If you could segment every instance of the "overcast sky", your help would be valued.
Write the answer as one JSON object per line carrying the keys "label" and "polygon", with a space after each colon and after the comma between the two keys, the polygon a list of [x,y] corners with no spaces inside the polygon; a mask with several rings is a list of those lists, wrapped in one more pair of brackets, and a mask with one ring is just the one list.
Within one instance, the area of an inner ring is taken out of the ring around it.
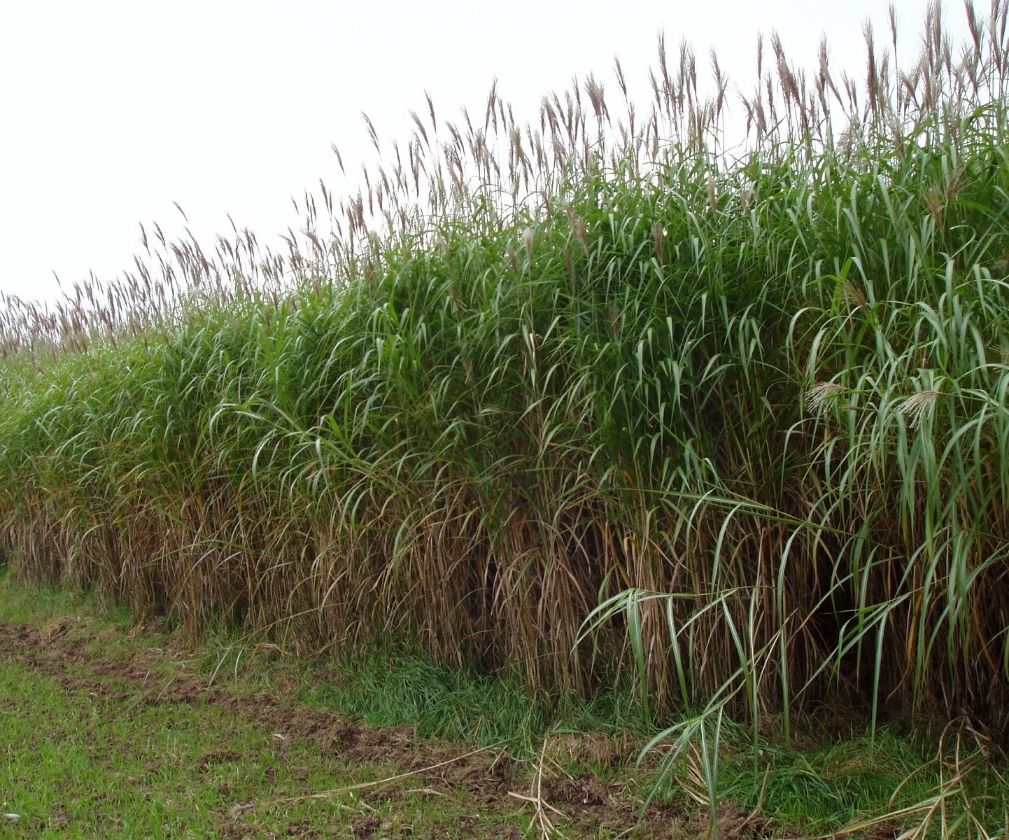
{"label": "overcast sky", "polygon": [[[620,58],[631,89],[648,102],[647,68],[653,64],[658,33],[663,30],[671,49],[688,39],[706,71],[708,50],[714,46],[735,87],[753,89],[757,33],[777,30],[791,59],[812,70],[821,36],[827,34],[832,67],[860,73],[865,61],[862,25],[871,17],[883,41],[888,39],[887,3],[876,0],[538,0],[411,0],[299,0],[47,1],[2,3],[0,31],[0,292],[51,301],[57,293],[54,272],[68,291],[92,271],[101,279],[113,280],[141,248],[139,223],[159,222],[168,234],[180,235],[183,222],[173,202],[182,206],[197,237],[210,244],[214,233],[228,230],[227,214],[256,232],[261,243],[278,245],[281,232],[299,222],[289,200],[323,181],[337,187],[340,181],[331,143],[339,145],[348,172],[375,158],[360,114],[367,111],[383,140],[406,139],[412,129],[408,111],[425,109],[424,92],[429,90],[441,119],[457,117],[461,105],[481,111],[493,79],[522,122],[536,118],[541,97],[591,73],[611,83],[614,55]],[[904,58],[918,53],[926,0],[896,0]],[[962,4],[949,3],[943,17],[958,40],[966,33]]]}

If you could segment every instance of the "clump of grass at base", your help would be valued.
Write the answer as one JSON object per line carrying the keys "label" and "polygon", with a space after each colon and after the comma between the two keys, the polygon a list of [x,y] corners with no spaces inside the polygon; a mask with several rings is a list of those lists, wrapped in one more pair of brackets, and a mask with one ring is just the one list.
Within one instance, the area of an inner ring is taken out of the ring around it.
{"label": "clump of grass at base", "polygon": [[559,731],[582,735],[627,735],[642,743],[651,726],[630,691],[599,691],[595,697],[535,695],[517,672],[483,676],[470,670],[439,667],[424,652],[398,646],[381,646],[371,651],[361,651],[345,657],[337,666],[312,676],[308,698],[313,702],[373,726],[412,725],[420,737],[446,737],[460,743],[482,746],[504,742],[513,758],[526,760],[536,756],[544,739]]}
{"label": "clump of grass at base", "polygon": [[900,70],[869,33],[866,79],[832,79],[826,53],[815,76],[791,67],[776,38],[745,106],[748,144],[727,152],[724,81],[717,71],[714,98],[700,95],[689,48],[672,65],[661,45],[648,119],[629,105],[620,119],[596,79],[545,100],[538,125],[519,126],[493,90],[480,118],[445,123],[430,103],[403,152],[371,172],[360,195],[305,197],[305,232],[283,256],[259,251],[251,234],[236,231],[209,254],[196,242],[152,244],[164,281],[143,266],[109,288],[82,292],[47,314],[12,302],[4,319],[0,476],[3,545],[19,578],[91,586],[139,615],[170,613],[194,636],[217,621],[339,651],[382,637],[414,638],[438,665],[518,672],[530,691],[593,693],[603,673],[632,668],[645,714],[663,722],[675,755],[701,742],[711,790],[723,721],[743,721],[757,750],[765,718],[781,719],[786,741],[799,711],[854,696],[870,728],[910,708],[966,717],[962,732],[1003,729],[1009,714],[1009,471],[1005,393],[1009,370],[1009,161],[1006,154],[1007,4],[996,1],[984,20],[968,7],[971,41],[957,54],[931,10],[918,62]]}
{"label": "clump of grass at base", "polygon": [[[1009,763],[987,738],[964,732],[961,722],[954,722],[939,737],[910,733],[903,728],[884,726],[873,733],[853,734],[833,741],[818,730],[806,734],[801,744],[765,744],[751,752],[738,731],[726,737],[720,751],[714,815],[719,802],[732,802],[763,826],[779,831],[789,827],[805,836],[871,836],[882,833],[912,837],[1003,836],[1009,807],[1009,787],[1006,782]],[[694,741],[666,769],[666,775],[651,794],[711,807],[703,757]]]}
{"label": "clump of grass at base", "polygon": [[[70,614],[93,611],[97,605],[93,593],[62,587],[52,584],[28,588],[20,585],[10,577],[9,570],[0,567],[0,608],[3,620],[12,622],[45,621],[64,617]],[[117,615],[117,610],[106,607],[104,613],[106,622],[119,618],[124,622],[132,621],[126,612]]]}

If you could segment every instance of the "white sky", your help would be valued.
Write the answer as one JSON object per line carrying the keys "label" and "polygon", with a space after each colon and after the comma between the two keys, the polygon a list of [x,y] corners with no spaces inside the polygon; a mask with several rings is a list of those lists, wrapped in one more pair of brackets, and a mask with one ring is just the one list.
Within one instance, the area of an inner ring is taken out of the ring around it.
{"label": "white sky", "polygon": [[[653,64],[658,31],[664,30],[671,54],[684,38],[692,44],[706,76],[712,46],[735,86],[753,89],[757,32],[777,30],[792,61],[812,71],[821,35],[827,34],[833,68],[860,74],[864,65],[863,23],[872,18],[879,43],[888,41],[887,3],[879,0],[508,0],[356,0],[180,0],[0,1],[0,292],[46,301],[57,296],[54,271],[68,291],[92,270],[102,280],[113,280],[141,248],[139,222],[157,221],[174,239],[184,224],[173,202],[181,204],[198,239],[210,246],[215,233],[231,230],[225,214],[256,232],[261,244],[279,246],[279,234],[299,221],[289,200],[324,181],[333,188],[340,183],[331,144],[339,145],[348,173],[375,160],[360,113],[366,110],[385,142],[410,136],[409,110],[425,110],[424,91],[430,91],[440,120],[456,118],[462,105],[480,113],[494,77],[521,122],[537,119],[540,98],[594,72],[614,97],[613,57],[620,57],[630,88],[649,102],[647,68]],[[926,0],[896,0],[904,59],[917,55]],[[967,33],[961,3],[947,3],[944,18],[957,43]]]}

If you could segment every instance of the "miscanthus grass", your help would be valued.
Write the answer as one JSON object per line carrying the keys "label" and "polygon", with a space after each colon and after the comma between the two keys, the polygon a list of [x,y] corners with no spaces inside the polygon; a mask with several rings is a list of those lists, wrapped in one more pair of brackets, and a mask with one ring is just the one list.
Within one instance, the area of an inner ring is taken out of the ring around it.
{"label": "miscanthus grass", "polygon": [[[678,757],[700,755],[711,774],[725,720],[745,723],[756,743],[771,720],[790,738],[794,715],[842,701],[863,712],[868,728],[907,710],[945,715],[986,743],[1009,724],[1009,412],[1009,162],[1006,149],[1007,7],[997,0],[984,17],[967,5],[970,41],[952,46],[931,8],[915,63],[897,66],[894,14],[884,48],[868,29],[865,78],[832,77],[826,44],[813,71],[793,67],[776,38],[757,51],[757,87],[737,98],[747,142],[731,148],[733,90],[714,60],[709,96],[688,47],[671,61],[661,41],[647,111],[636,107],[617,64],[621,116],[596,78],[543,100],[539,122],[521,125],[493,89],[482,112],[442,121],[429,100],[406,144],[386,147],[358,193],[340,202],[324,185],[301,201],[306,223],[277,254],[237,229],[208,249],[143,231],[144,258],[112,284],[87,284],[50,310],[9,299],[0,324],[4,356],[0,434],[2,541],[19,578],[89,585],[141,615],[168,612],[195,634],[213,622],[268,629],[287,644],[312,651],[405,633],[441,663],[518,670],[533,689],[585,691],[626,665],[648,714],[676,724],[662,735]],[[950,765],[958,784],[970,768]]]}

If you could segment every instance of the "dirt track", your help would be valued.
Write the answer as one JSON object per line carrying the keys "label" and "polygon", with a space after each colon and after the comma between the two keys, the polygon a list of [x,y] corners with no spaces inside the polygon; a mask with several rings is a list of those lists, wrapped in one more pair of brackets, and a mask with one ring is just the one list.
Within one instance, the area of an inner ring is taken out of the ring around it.
{"label": "dirt track", "polygon": [[[351,769],[369,768],[371,779],[408,775],[411,785],[433,796],[449,797],[501,818],[493,835],[497,840],[542,835],[542,823],[536,822],[537,808],[569,837],[614,837],[633,826],[641,815],[640,800],[630,795],[624,782],[606,782],[590,772],[566,773],[555,761],[541,779],[533,767],[514,763],[500,748],[474,752],[450,743],[418,739],[408,727],[375,729],[352,722],[325,711],[305,707],[271,691],[236,691],[234,685],[211,684],[206,676],[192,673],[179,658],[135,639],[122,659],[94,654],[93,639],[70,618],[40,628],[0,623],[0,657],[42,674],[71,691],[82,691],[127,714],[140,707],[169,704],[203,704],[223,710],[231,718],[261,731],[280,744],[304,743]],[[681,808],[652,804],[634,836],[649,838],[681,838],[704,833],[706,821],[687,817]],[[268,802],[236,802],[216,819],[219,837],[270,837],[246,822],[244,814],[272,805]],[[411,829],[397,832],[376,816],[365,812],[352,826],[356,837],[439,836]],[[761,828],[732,809],[725,809],[722,836],[755,836]],[[393,781],[362,786],[362,798],[404,796]],[[241,758],[225,750],[201,755],[198,770]],[[593,758],[612,761],[615,771],[631,757],[594,745]],[[290,836],[315,837],[326,836],[304,826],[294,826]],[[571,754],[586,746],[570,741],[555,746]],[[484,833],[469,831],[468,836],[479,839]],[[318,792],[306,789],[306,798]]]}

